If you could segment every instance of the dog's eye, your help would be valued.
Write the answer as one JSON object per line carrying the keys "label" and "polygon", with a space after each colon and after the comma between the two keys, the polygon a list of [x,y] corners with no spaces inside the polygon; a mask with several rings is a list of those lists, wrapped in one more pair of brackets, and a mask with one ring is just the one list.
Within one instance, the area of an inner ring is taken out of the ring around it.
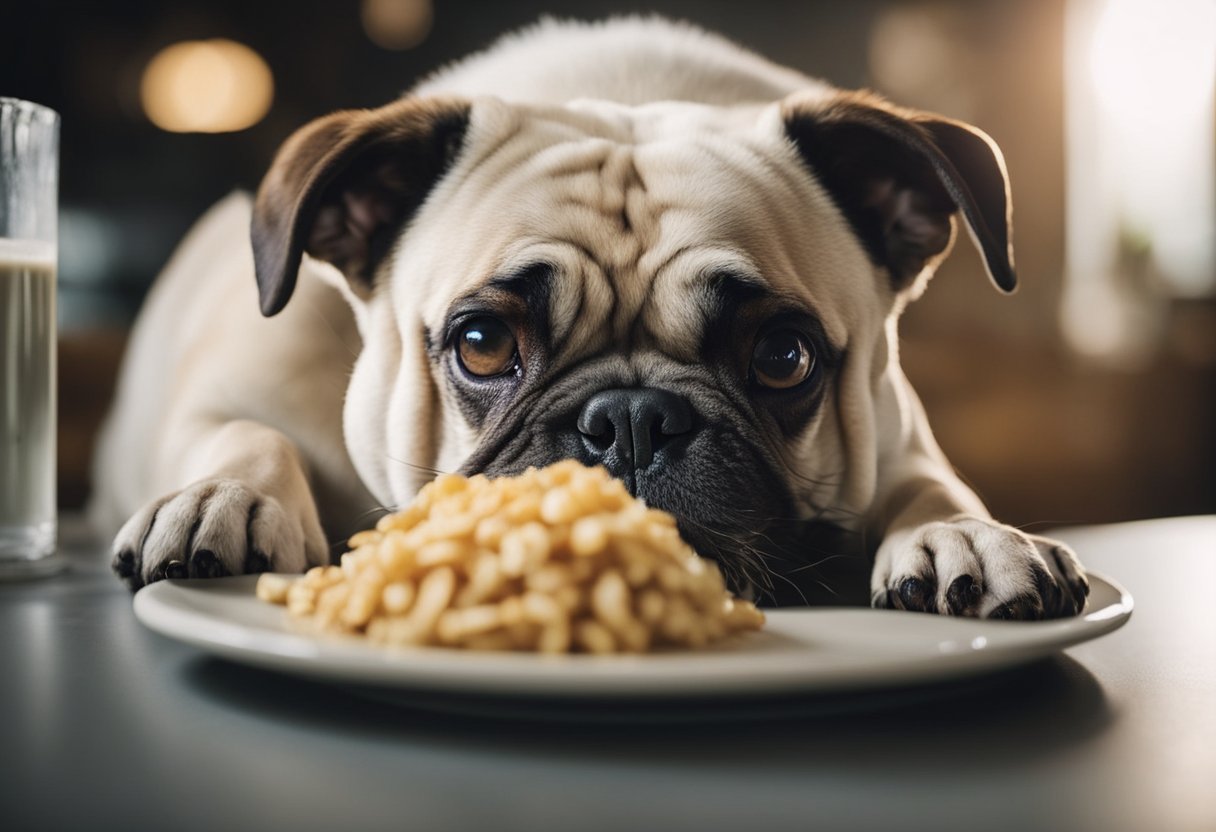
{"label": "dog's eye", "polygon": [[774,389],[786,389],[794,387],[806,380],[813,372],[815,360],[814,351],[807,338],[797,331],[785,329],[767,333],[758,340],[753,351],[751,367],[754,378],[762,386]]}
{"label": "dog's eye", "polygon": [[498,318],[488,317],[475,317],[462,325],[457,335],[457,355],[462,367],[472,376],[489,377],[503,374],[518,368],[519,362],[516,340],[510,328]]}

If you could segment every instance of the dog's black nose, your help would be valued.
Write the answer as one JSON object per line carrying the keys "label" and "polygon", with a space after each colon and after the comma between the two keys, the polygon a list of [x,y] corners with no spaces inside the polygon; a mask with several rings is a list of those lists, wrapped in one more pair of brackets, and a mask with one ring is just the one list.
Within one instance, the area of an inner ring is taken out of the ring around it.
{"label": "dog's black nose", "polygon": [[603,464],[616,475],[647,468],[653,462],[655,453],[674,437],[689,432],[692,426],[691,407],[685,398],[669,391],[653,388],[606,389],[591,397],[584,405],[576,424],[585,444],[595,461]]}

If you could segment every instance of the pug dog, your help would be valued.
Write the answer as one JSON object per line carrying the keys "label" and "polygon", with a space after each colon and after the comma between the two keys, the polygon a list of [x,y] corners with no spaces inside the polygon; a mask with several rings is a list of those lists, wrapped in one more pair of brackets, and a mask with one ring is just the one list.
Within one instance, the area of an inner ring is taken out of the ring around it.
{"label": "pug dog", "polygon": [[1000,150],[981,130],[944,117],[897,107],[870,93],[839,90],[688,25],[629,17],[597,23],[542,22],[426,79],[404,97],[377,109],[341,111],[307,124],[284,143],[254,199],[235,193],[202,217],[157,280],[136,326],[97,460],[93,517],[114,529],[113,569],[134,588],[165,578],[200,578],[271,570],[293,572],[330,561],[332,541],[403,505],[438,471],[507,475],[568,458],[605,467],[648,504],[670,511],[695,549],[718,561],[733,590],[763,599],[779,564],[799,559],[800,529],[823,522],[876,542],[868,594],[874,607],[991,618],[1036,619],[1076,614],[1086,604],[1087,575],[1068,546],[996,522],[944,458],[899,363],[896,321],[950,251],[958,224],[966,230],[999,291],[1015,289],[1008,180]]}

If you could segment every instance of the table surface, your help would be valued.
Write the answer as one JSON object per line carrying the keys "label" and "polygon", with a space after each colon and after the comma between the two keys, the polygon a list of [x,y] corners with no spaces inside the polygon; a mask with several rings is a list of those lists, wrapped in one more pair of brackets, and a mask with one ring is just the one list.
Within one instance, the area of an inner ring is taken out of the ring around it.
{"label": "table surface", "polygon": [[749,830],[753,829],[1216,830],[1216,516],[1058,530],[1089,566],[1122,582],[1137,601],[1131,622],[1116,633],[1019,670],[905,697],[880,709],[834,711],[756,721],[674,725],[576,725],[448,715],[374,702],[345,690],[231,664],[151,633],[134,620],[129,593],[108,573],[103,545],[90,539],[78,522],[65,523],[63,547],[71,569],[54,579],[0,586],[0,822],[4,829],[225,829]]}

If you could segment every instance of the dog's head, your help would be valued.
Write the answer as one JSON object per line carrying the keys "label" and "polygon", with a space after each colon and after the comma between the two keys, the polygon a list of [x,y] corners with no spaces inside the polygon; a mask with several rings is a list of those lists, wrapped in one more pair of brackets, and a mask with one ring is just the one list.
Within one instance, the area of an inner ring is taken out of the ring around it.
{"label": "dog's head", "polygon": [[874,493],[879,454],[877,381],[895,359],[887,344],[895,315],[919,292],[950,247],[959,215],[980,248],[993,281],[1007,292],[1014,284],[1009,239],[1007,185],[1000,153],[986,135],[954,121],[898,109],[865,94],[817,91],[766,106],[721,108],[667,102],[631,108],[597,101],[539,108],[494,100],[405,99],[377,110],[337,113],[303,128],[285,144],[258,194],[252,232],[263,313],[273,315],[288,301],[306,252],[311,273],[327,275],[341,286],[355,309],[364,341],[349,388],[345,412],[347,445],[362,478],[385,505],[406,503],[434,468],[505,474],[569,457],[604,465],[650,504],[672,511],[697,549],[719,559],[734,587],[763,582],[788,533],[809,518],[861,515]]}

